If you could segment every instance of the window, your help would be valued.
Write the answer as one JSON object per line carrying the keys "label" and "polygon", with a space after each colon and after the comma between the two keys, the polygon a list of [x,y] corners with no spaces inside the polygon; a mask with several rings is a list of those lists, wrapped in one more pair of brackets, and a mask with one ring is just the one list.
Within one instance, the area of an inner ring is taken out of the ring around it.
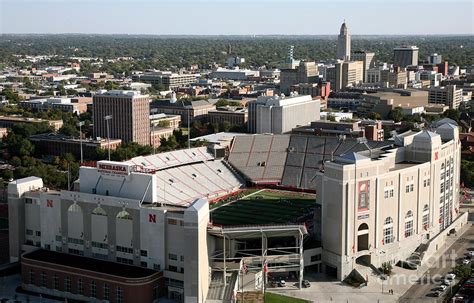
{"label": "window", "polygon": [[412,211],[408,211],[405,217],[405,237],[409,237],[413,235],[413,215]]}
{"label": "window", "polygon": [[125,264],[129,264],[131,265],[133,264],[133,260],[131,259],[119,257],[116,258],[117,262]]}
{"label": "window", "polygon": [[26,229],[26,235],[33,235],[33,230],[29,229]]}
{"label": "window", "polygon": [[389,196],[390,197],[394,197],[394,189],[390,189]]}
{"label": "window", "polygon": [[107,216],[107,214],[105,210],[99,206],[93,210],[92,213],[92,214],[97,215],[103,216]]}
{"label": "window", "polygon": [[74,249],[69,248],[68,251],[71,254],[78,255],[82,256],[83,255],[83,251],[82,250]]}
{"label": "window", "polygon": [[168,224],[171,225],[177,225],[177,220],[173,219],[168,219]]}
{"label": "window", "polygon": [[441,183],[440,189],[440,193],[444,193],[444,183],[445,182]]}
{"label": "window", "polygon": [[177,255],[176,254],[172,254],[170,253],[168,257],[170,260],[177,260]]}
{"label": "window", "polygon": [[146,257],[147,257],[148,254],[146,250],[141,250],[140,252],[141,256]]}
{"label": "window", "polygon": [[41,287],[47,287],[47,276],[46,272],[42,271],[44,272],[41,272]]}
{"label": "window", "polygon": [[311,262],[314,262],[321,261],[321,254],[319,254],[311,256]]}
{"label": "window", "polygon": [[37,237],[40,237],[41,236],[41,232],[40,231],[36,231],[35,233]]}
{"label": "window", "polygon": [[117,287],[116,292],[116,302],[119,303],[123,303],[123,291],[121,287]]}
{"label": "window", "polygon": [[34,201],[30,198],[25,198],[25,203],[28,204],[32,204],[33,202]]}
{"label": "window", "polygon": [[428,205],[425,205],[423,209],[422,224],[423,227],[426,231],[429,227],[429,209]]}
{"label": "window", "polygon": [[93,298],[97,297],[97,286],[95,281],[91,281],[90,284],[90,297],[94,297]]}
{"label": "window", "polygon": [[108,249],[109,245],[107,243],[95,242],[97,241],[92,241],[92,247],[94,247],[104,249]]}
{"label": "window", "polygon": [[126,211],[124,210],[122,211],[117,214],[117,218],[122,219],[128,220],[132,220],[132,219],[131,215]]}
{"label": "window", "polygon": [[140,265],[142,266],[140,267],[145,267],[145,269],[148,265],[147,262],[143,261],[141,261]]}
{"label": "window", "polygon": [[384,197],[386,200],[389,196],[389,190],[385,190],[384,193]]}
{"label": "window", "polygon": [[103,299],[105,300],[109,300],[110,294],[110,289],[108,285],[109,284],[104,284],[103,287]]}
{"label": "window", "polygon": [[64,288],[65,292],[71,292],[71,281],[70,277],[65,277],[64,282]]}
{"label": "window", "polygon": [[55,273],[53,276],[53,289],[58,290],[59,288],[59,278],[57,274]]}
{"label": "window", "polygon": [[181,256],[180,257],[181,262],[184,262],[184,256],[183,255]]}
{"label": "window", "polygon": [[383,231],[383,243],[381,244],[389,244],[393,242],[393,221],[391,217],[389,217],[385,219]]}
{"label": "window", "polygon": [[30,270],[29,273],[29,283],[32,284],[36,284],[35,278],[35,274],[34,270]]}
{"label": "window", "polygon": [[410,184],[410,192],[413,192],[414,190],[414,184]]}
{"label": "window", "polygon": [[68,239],[68,243],[80,245],[83,245],[84,244],[84,240],[82,239],[73,238],[69,237]]}
{"label": "window", "polygon": [[116,246],[116,250],[117,252],[121,252],[126,253],[133,254],[133,248],[120,246]]}
{"label": "window", "polygon": [[156,270],[160,271],[161,270],[161,266],[158,264],[153,264],[153,269]]}
{"label": "window", "polygon": [[171,266],[168,267],[169,271],[175,272],[178,272],[178,270],[176,266],[169,265]]}
{"label": "window", "polygon": [[409,185],[406,185],[406,193],[409,193],[410,187]]}
{"label": "window", "polygon": [[62,242],[62,236],[58,235],[56,235],[55,239],[57,240],[55,241]]}
{"label": "window", "polygon": [[83,295],[84,293],[84,288],[82,279],[78,279],[77,284],[77,288],[78,294]]}

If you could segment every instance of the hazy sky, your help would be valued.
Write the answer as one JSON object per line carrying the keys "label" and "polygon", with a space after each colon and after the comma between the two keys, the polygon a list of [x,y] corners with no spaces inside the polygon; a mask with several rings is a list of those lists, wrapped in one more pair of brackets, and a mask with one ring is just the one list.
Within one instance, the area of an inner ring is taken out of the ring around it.
{"label": "hazy sky", "polygon": [[39,33],[164,34],[230,35],[235,34],[299,34],[304,35],[337,34],[341,23],[345,18],[352,34],[474,34],[474,0],[468,0],[239,0],[49,0],[0,0],[0,33]]}

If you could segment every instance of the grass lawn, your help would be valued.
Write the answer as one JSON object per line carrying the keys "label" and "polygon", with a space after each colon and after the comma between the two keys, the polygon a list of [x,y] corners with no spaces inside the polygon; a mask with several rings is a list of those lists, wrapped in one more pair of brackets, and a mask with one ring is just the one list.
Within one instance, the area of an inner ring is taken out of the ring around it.
{"label": "grass lawn", "polygon": [[283,224],[294,223],[303,220],[308,216],[312,216],[312,211],[315,204],[315,195],[313,194],[272,190],[265,190],[249,197],[221,207],[216,209],[211,212],[211,218],[213,223],[228,226],[236,225],[259,224]]}
{"label": "grass lawn", "polygon": [[310,301],[290,297],[272,293],[265,292],[265,303],[309,303]]}

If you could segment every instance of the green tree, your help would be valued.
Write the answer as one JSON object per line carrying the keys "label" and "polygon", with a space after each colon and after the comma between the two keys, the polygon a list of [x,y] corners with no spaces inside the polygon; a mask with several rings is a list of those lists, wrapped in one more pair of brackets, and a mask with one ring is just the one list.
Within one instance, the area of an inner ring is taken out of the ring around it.
{"label": "green tree", "polygon": [[396,107],[390,111],[389,114],[389,118],[395,121],[395,122],[399,122],[403,120],[404,118],[403,109],[400,107]]}

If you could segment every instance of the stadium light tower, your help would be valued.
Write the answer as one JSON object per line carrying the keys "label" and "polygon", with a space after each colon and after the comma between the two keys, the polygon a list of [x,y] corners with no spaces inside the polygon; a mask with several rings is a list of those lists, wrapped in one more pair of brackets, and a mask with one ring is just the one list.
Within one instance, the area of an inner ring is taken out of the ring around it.
{"label": "stadium light tower", "polygon": [[104,117],[104,118],[106,122],[107,130],[108,152],[108,158],[109,162],[111,160],[110,145],[110,137],[109,120],[113,119],[112,118],[112,115],[108,115]]}
{"label": "stadium light tower", "polygon": [[80,163],[83,163],[83,153],[82,136],[82,126],[86,123],[83,121],[81,121],[76,124],[79,126],[80,132],[80,159],[81,157]]}

